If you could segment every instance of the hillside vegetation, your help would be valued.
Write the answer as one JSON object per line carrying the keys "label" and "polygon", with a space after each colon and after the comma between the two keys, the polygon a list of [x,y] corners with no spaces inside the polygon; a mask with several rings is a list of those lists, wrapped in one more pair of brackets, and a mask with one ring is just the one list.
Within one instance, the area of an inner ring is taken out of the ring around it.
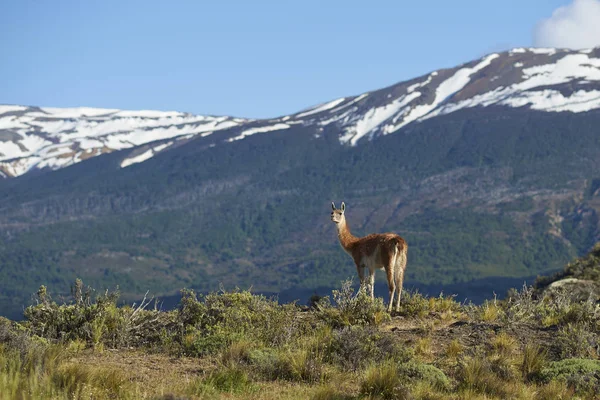
{"label": "hillside vegetation", "polygon": [[585,254],[600,237],[600,160],[599,111],[577,115],[493,108],[465,110],[406,127],[403,131],[350,147],[339,144],[339,131],[332,126],[319,133],[309,126],[295,126],[285,131],[255,135],[241,141],[211,147],[213,137],[198,138],[140,164],[123,169],[117,168],[123,155],[115,152],[57,171],[0,182],[0,314],[17,318],[39,285],[48,284],[57,294],[68,295],[69,285],[77,276],[99,290],[119,285],[123,299],[131,303],[149,289],[160,296],[175,295],[182,286],[207,294],[224,284],[229,291],[237,286],[265,292],[327,288],[318,294],[324,295],[355,270],[349,257],[340,249],[328,213],[330,201],[345,201],[348,206],[348,222],[355,235],[392,230],[405,238],[410,247],[406,281],[427,284],[457,284],[493,277],[528,277],[560,269],[569,259]]}
{"label": "hillside vegetation", "polygon": [[[149,300],[131,306],[117,307],[118,291],[97,293],[77,279],[69,302],[58,304],[43,285],[36,294],[34,304],[25,309],[25,321],[19,323],[0,318],[0,399],[213,399],[217,398],[292,399],[600,399],[600,363],[599,359],[600,311],[594,294],[582,301],[560,288],[545,290],[528,287],[511,291],[504,301],[489,301],[479,306],[457,302],[450,296],[425,297],[415,292],[404,294],[400,314],[388,314],[381,299],[371,300],[362,290],[355,294],[349,281],[325,298],[313,297],[310,307],[278,303],[271,299],[240,290],[214,292],[202,297],[190,290],[182,290],[178,310],[158,311]],[[589,276],[600,270],[599,244],[590,254],[567,265],[564,274],[579,273]],[[548,287],[550,279],[539,279]]]}

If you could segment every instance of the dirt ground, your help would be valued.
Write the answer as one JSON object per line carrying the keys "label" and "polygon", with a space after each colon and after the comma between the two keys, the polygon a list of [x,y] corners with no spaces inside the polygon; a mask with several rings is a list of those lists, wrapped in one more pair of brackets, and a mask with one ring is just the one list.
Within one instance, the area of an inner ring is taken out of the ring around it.
{"label": "dirt ground", "polygon": [[433,327],[424,326],[423,320],[404,318],[396,315],[389,323],[382,325],[382,330],[391,332],[408,345],[413,345],[423,338],[430,338],[433,358],[441,357],[450,343],[455,339],[466,349],[471,349],[479,345],[488,344],[493,337],[503,331],[516,340],[519,346],[523,347],[527,344],[534,343],[547,350],[550,359],[560,359],[555,343],[556,327],[545,328],[523,323],[507,325],[502,325],[495,323],[476,322],[463,320],[453,321]]}

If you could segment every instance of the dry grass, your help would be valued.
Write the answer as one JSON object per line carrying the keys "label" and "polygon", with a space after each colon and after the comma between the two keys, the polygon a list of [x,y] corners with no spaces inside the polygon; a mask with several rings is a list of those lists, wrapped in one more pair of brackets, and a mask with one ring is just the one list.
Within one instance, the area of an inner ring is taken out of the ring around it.
{"label": "dry grass", "polygon": [[426,337],[418,340],[416,343],[414,348],[415,354],[418,357],[423,361],[431,361],[434,354],[432,344],[432,337]]}
{"label": "dry grass", "polygon": [[547,361],[547,350],[543,349],[537,344],[527,343],[523,349],[522,355],[523,359],[521,369],[522,375],[524,379],[528,381],[536,378]]}
{"label": "dry grass", "polygon": [[458,339],[453,339],[448,345],[446,348],[446,352],[445,353],[446,357],[452,360],[456,360],[463,352],[464,351],[464,347],[460,342]]}
{"label": "dry grass", "polygon": [[365,372],[361,385],[360,391],[363,395],[374,396],[378,396],[384,399],[393,399],[406,397],[409,393],[406,387],[403,386],[397,372],[395,363],[389,361],[384,363],[370,366]]}

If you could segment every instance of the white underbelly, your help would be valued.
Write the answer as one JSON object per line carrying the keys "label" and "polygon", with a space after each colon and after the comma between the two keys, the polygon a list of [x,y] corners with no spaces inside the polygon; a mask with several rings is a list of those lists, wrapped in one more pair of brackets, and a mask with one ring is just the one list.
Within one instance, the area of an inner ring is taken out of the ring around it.
{"label": "white underbelly", "polygon": [[379,251],[375,251],[372,255],[368,256],[363,256],[362,262],[364,266],[370,270],[384,269],[385,267],[382,262],[381,258],[380,253]]}

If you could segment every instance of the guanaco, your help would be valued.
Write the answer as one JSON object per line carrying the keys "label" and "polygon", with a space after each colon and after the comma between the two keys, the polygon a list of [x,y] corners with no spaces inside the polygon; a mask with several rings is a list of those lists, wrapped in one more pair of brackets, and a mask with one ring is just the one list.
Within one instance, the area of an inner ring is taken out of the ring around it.
{"label": "guanaco", "polygon": [[342,247],[353,259],[356,265],[361,287],[365,284],[365,273],[368,268],[371,299],[374,298],[374,288],[375,270],[380,269],[385,269],[389,290],[389,302],[388,311],[391,313],[394,296],[397,291],[396,312],[399,311],[403,282],[407,261],[407,242],[397,234],[391,233],[371,234],[361,238],[355,237],[350,231],[345,218],[345,203],[341,202],[341,208],[337,209],[332,201],[331,220],[336,224],[339,240]]}

